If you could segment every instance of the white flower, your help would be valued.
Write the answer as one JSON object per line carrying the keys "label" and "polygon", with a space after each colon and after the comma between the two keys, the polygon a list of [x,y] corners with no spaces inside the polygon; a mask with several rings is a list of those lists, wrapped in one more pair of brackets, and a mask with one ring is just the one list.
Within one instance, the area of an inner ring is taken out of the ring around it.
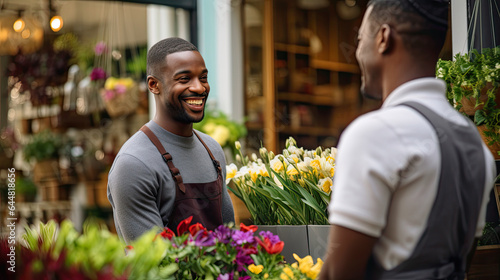
{"label": "white flower", "polygon": [[226,166],[226,186],[231,180],[231,179],[235,177],[238,171],[238,170],[237,166],[233,163],[229,164],[231,165]]}
{"label": "white flower", "polygon": [[331,188],[333,184],[333,182],[331,178],[329,177],[325,177],[327,178],[321,179],[319,180],[318,184],[318,188],[322,190],[327,193],[329,193],[331,192]]}
{"label": "white flower", "polygon": [[280,172],[284,170],[284,168],[283,164],[278,158],[277,156],[270,161],[270,167],[276,172]]}

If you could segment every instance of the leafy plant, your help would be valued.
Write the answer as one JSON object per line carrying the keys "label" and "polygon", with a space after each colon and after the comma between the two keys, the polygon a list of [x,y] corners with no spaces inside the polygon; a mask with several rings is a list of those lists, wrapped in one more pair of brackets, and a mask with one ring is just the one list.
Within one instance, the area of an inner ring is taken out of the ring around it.
{"label": "leafy plant", "polygon": [[[26,232],[23,236],[24,246],[17,245],[18,274],[8,274],[9,279],[171,279],[237,279],[241,280],[256,279],[316,279],[323,263],[319,258],[315,265],[309,255],[303,258],[295,255],[296,263],[290,265],[283,262],[283,257],[280,253],[284,244],[277,236],[268,231],[255,234],[259,227],[240,225],[239,230],[230,225],[222,225],[213,231],[208,231],[199,223],[191,225],[191,217],[182,222],[177,229],[177,235],[167,228],[159,233],[155,228],[145,233],[128,246],[115,235],[110,233],[106,228],[94,222],[86,221],[82,235],[77,232],[70,221],[64,221],[58,226],[53,220],[45,224],[41,223],[38,227],[26,228]],[[4,236],[0,241],[0,260],[6,256],[10,249]],[[5,265],[0,267],[6,271]]]}
{"label": "leafy plant", "polygon": [[36,196],[37,191],[37,187],[35,183],[30,179],[25,177],[18,177],[16,181],[16,190],[18,194],[23,194],[32,197]]}
{"label": "leafy plant", "polygon": [[32,158],[36,161],[40,161],[48,159],[54,159],[58,158],[59,154],[59,150],[62,146],[62,141],[54,134],[47,130],[40,133],[33,135],[29,142],[25,145],[23,150],[24,158],[29,162]]}
{"label": "leafy plant", "polygon": [[[235,146],[239,153],[237,157],[242,166],[238,168],[234,163],[227,166],[227,183],[230,190],[245,203],[255,224],[270,225],[289,225],[328,224],[327,206],[330,201],[331,190],[333,183],[332,179],[335,171],[335,164],[336,148],[331,148],[323,150],[319,147],[315,150],[306,150],[297,147],[294,139],[290,137],[286,142],[286,147],[281,154],[276,156],[264,148],[260,149],[261,159],[253,153],[251,161],[241,153],[241,146],[238,141]],[[232,181],[234,185],[228,185]]]}
{"label": "leafy plant", "polygon": [[500,110],[497,105],[496,95],[500,85],[500,47],[490,49],[483,49],[481,53],[474,49],[469,53],[456,55],[453,61],[445,60],[439,60],[437,64],[436,76],[444,80],[447,86],[447,97],[450,103],[455,106],[457,110],[462,110],[464,106],[464,102],[473,101],[476,110],[473,117],[474,121],[477,126],[486,125],[485,136],[490,139],[490,145],[496,143],[500,143]]}
{"label": "leafy plant", "polygon": [[235,156],[236,152],[232,143],[239,140],[247,135],[247,131],[244,124],[233,121],[230,120],[225,114],[220,111],[207,109],[205,111],[205,115],[202,121],[193,125],[194,128],[209,135],[213,138],[224,148],[230,148]]}

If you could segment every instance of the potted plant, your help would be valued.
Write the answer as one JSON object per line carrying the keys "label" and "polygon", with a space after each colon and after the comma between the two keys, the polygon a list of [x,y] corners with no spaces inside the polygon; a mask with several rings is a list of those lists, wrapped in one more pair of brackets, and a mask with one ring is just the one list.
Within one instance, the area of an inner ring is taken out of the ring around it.
{"label": "potted plant", "polygon": [[447,86],[447,97],[450,103],[458,110],[471,117],[481,132],[483,139],[488,145],[496,160],[500,158],[498,151],[500,147],[500,102],[497,102],[497,95],[499,94],[500,80],[500,47],[484,49],[480,52],[475,49],[468,53],[455,55],[454,60],[439,60],[437,64],[436,76],[444,80]]}
{"label": "potted plant", "polygon": [[20,202],[31,202],[35,201],[35,199],[37,192],[37,187],[35,183],[30,179],[25,177],[18,177],[16,181],[16,193],[17,201]]}
{"label": "potted plant", "polygon": [[307,150],[297,147],[296,141],[290,137],[286,142],[286,147],[281,154],[275,155],[264,148],[260,149],[260,159],[254,153],[250,159],[241,153],[241,145],[236,141],[237,160],[242,167],[238,168],[234,163],[227,166],[227,178],[228,188],[245,203],[251,215],[254,224],[261,225],[260,228],[269,230],[280,236],[286,243],[283,253],[286,260],[290,260],[293,253],[305,254],[320,257],[324,255],[327,243],[329,228],[327,208],[329,204],[335,169],[336,148],[323,149],[319,147],[315,150]]}
{"label": "potted plant", "polygon": [[33,179],[36,182],[53,178],[57,178],[59,173],[59,167],[58,162],[59,154],[59,150],[62,146],[62,141],[53,133],[47,130],[37,134],[33,135],[29,142],[23,148],[24,159],[29,162],[34,161],[35,162]]}

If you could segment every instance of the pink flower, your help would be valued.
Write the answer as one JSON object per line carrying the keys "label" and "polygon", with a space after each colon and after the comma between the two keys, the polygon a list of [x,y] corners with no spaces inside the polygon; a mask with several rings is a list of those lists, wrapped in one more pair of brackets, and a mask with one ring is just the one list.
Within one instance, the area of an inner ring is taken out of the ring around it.
{"label": "pink flower", "polygon": [[116,92],[116,93],[120,94],[124,94],[127,90],[126,86],[122,84],[116,84],[114,88]]}
{"label": "pink flower", "polygon": [[95,54],[97,55],[101,55],[106,52],[107,52],[107,46],[105,42],[101,41],[97,43],[94,49]]}
{"label": "pink flower", "polygon": [[111,100],[115,95],[114,91],[110,90],[105,90],[104,95],[104,99],[107,101]]}

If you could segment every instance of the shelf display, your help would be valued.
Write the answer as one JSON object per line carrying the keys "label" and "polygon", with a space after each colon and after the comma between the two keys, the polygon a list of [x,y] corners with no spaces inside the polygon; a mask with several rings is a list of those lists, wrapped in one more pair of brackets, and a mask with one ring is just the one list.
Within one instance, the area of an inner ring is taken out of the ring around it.
{"label": "shelf display", "polygon": [[381,102],[363,100],[359,94],[360,80],[360,72],[355,60],[357,29],[361,20],[361,10],[366,7],[366,1],[356,1],[357,17],[347,17],[343,14],[353,11],[340,11],[334,1],[324,1],[327,7],[313,10],[309,5],[300,5],[296,1],[270,0],[253,0],[245,2],[245,11],[250,18],[245,21],[246,90],[245,107],[248,118],[247,127],[249,131],[248,145],[251,150],[255,151],[263,145],[273,151],[281,150],[288,136],[296,137],[298,141],[305,140],[301,145],[310,149],[320,146],[336,146],[339,135],[349,122],[362,113],[377,108]]}

